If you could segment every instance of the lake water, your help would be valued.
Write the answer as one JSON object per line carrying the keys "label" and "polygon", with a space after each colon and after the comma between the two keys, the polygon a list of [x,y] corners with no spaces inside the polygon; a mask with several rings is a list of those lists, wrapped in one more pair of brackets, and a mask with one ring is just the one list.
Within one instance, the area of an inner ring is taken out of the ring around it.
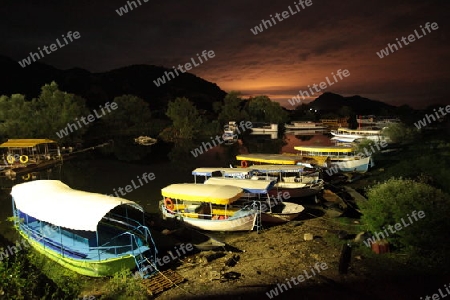
{"label": "lake water", "polygon": [[[202,141],[176,145],[172,148],[161,142],[149,147],[145,158],[136,163],[129,163],[112,159],[98,158],[103,157],[94,153],[77,156],[59,166],[35,174],[28,180],[49,179],[60,180],[73,188],[93,192],[105,194],[112,194],[116,192],[122,197],[139,203],[147,212],[154,213],[158,212],[158,203],[161,198],[160,189],[172,183],[193,182],[192,170],[198,167],[225,167],[236,164],[235,156],[240,153],[295,153],[294,146],[303,145],[333,145],[329,136],[321,134],[309,135],[302,135],[286,134],[281,138],[272,139],[270,135],[248,136],[232,145],[226,146],[222,145],[214,148],[197,157],[193,156],[190,151],[201,145]],[[11,240],[15,240],[15,232],[11,227],[11,223],[5,220],[12,215],[10,188],[15,184],[25,181],[26,177],[19,176],[14,180],[0,178],[1,189],[0,194],[0,234]],[[137,177],[142,178],[144,173],[154,173],[154,179],[146,183],[140,184]],[[136,187],[130,192],[126,194],[125,187],[132,184],[133,179]],[[123,189],[124,196],[119,194],[119,188]]]}

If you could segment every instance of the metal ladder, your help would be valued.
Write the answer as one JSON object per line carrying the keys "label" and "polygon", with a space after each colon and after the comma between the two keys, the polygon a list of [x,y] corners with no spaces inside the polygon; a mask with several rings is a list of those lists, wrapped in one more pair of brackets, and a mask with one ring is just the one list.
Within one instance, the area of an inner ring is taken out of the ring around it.
{"label": "metal ladder", "polygon": [[[147,278],[155,272],[158,271],[156,267],[156,265],[152,264],[153,263],[148,264],[150,261],[145,257],[141,251],[138,243],[137,242],[136,237],[134,234],[130,234],[132,238],[132,242],[137,246],[138,254],[134,256],[135,263],[136,265],[141,278]],[[153,269],[153,272],[147,272],[146,270],[150,265]],[[156,254],[155,252],[155,256],[156,258]]]}
{"label": "metal ladder", "polygon": [[251,206],[252,210],[255,210],[256,212],[256,220],[253,229],[254,231],[256,228],[257,233],[259,233],[259,231],[263,229],[262,223],[261,212],[261,202],[259,201],[253,201]]}

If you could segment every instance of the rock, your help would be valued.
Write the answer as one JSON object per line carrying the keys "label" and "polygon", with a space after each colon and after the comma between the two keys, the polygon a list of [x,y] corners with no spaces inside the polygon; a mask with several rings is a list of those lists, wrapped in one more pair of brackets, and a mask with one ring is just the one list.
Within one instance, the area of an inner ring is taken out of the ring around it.
{"label": "rock", "polygon": [[368,234],[370,233],[365,232],[361,232],[357,234],[354,240],[354,242],[359,243],[361,243],[366,240],[366,239],[372,237]]}
{"label": "rock", "polygon": [[314,239],[314,235],[309,233],[305,233],[304,236],[304,240],[306,241],[310,241]]}
{"label": "rock", "polygon": [[163,229],[161,233],[164,235],[168,235],[172,233],[170,230],[166,229],[164,229],[164,231]]}

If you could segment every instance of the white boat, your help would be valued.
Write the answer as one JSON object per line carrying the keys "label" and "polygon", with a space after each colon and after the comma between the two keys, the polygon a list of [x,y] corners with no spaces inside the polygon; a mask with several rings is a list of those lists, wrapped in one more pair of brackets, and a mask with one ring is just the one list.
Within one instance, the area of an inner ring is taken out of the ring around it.
{"label": "white boat", "polygon": [[354,147],[344,146],[297,146],[293,148],[300,152],[300,156],[308,157],[315,160],[323,167],[336,169],[336,171],[347,172],[356,172],[363,173],[368,170],[369,166],[373,166],[373,161],[371,156],[363,157],[356,155]]}
{"label": "white boat", "polygon": [[276,182],[275,180],[262,180],[230,178],[223,178],[211,177],[203,184],[209,184],[240,187],[246,193],[240,201],[245,205],[249,205],[254,201],[258,201],[258,205],[255,206],[261,211],[261,219],[263,222],[274,223],[282,223],[290,221],[296,218],[305,208],[301,205],[284,201],[281,197],[275,198],[271,198],[268,191],[272,190]]}
{"label": "white boat", "polygon": [[343,142],[353,142],[360,139],[369,139],[374,141],[383,142],[389,142],[389,139],[383,135],[381,130],[362,130],[354,129],[356,130],[345,128],[339,128],[336,130],[332,130],[331,133],[333,136],[332,140],[335,140]]}
{"label": "white boat", "polygon": [[254,165],[249,167],[252,171],[253,176],[257,176],[259,178],[277,178],[277,182],[274,186],[274,189],[269,190],[269,195],[279,198],[280,193],[288,193],[290,198],[297,199],[294,201],[299,201],[300,198],[308,197],[316,195],[323,189],[324,183],[322,179],[320,179],[319,172],[314,169],[309,168],[302,165]]}
{"label": "white boat", "polygon": [[327,129],[327,126],[325,126],[321,123],[318,123],[310,121],[294,121],[290,123],[292,124],[285,124],[285,128],[291,130],[323,130]]}
{"label": "white boat", "polygon": [[263,133],[278,132],[278,124],[264,124],[260,126],[257,125],[257,123],[253,123],[252,132],[256,133],[259,132]]}
{"label": "white boat", "polygon": [[119,197],[112,197],[101,194],[75,190],[58,180],[38,180],[15,185],[11,191],[13,203],[14,223],[21,236],[36,250],[66,268],[83,275],[95,277],[111,276],[124,269],[132,269],[137,268],[140,272],[146,268],[147,263],[156,264],[157,250],[150,232],[145,223],[145,215],[142,207],[136,203]]}
{"label": "white boat", "polygon": [[156,143],[157,143],[157,139],[152,138],[148,136],[140,136],[137,138],[135,138],[135,143],[140,144],[138,145],[148,146],[152,145]]}
{"label": "white boat", "polygon": [[164,218],[178,218],[187,224],[198,229],[212,231],[249,231],[253,229],[256,223],[257,215],[257,210],[250,207],[241,208],[231,205],[243,196],[243,189],[233,186],[210,185],[186,183],[183,184],[172,184],[162,189],[161,192],[164,199],[160,201],[160,208]]}
{"label": "white boat", "polygon": [[225,125],[224,126],[223,133],[222,137],[226,145],[227,144],[231,144],[235,143],[238,139],[238,129],[235,121],[229,121],[229,123]]}
{"label": "white boat", "polygon": [[358,124],[361,126],[370,127],[374,127],[383,128],[393,124],[400,123],[401,121],[399,118],[395,117],[389,117],[381,116],[369,115],[367,116],[360,116],[356,119]]}

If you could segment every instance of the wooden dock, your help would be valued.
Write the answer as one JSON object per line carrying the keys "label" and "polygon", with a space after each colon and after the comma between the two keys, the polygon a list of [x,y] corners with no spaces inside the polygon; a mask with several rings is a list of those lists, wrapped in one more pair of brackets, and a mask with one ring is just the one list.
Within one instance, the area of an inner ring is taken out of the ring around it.
{"label": "wooden dock", "polygon": [[170,289],[186,280],[183,277],[174,271],[170,270],[165,270],[167,271],[159,272],[150,277],[143,280],[142,283],[146,288],[149,295],[155,295],[164,291]]}

